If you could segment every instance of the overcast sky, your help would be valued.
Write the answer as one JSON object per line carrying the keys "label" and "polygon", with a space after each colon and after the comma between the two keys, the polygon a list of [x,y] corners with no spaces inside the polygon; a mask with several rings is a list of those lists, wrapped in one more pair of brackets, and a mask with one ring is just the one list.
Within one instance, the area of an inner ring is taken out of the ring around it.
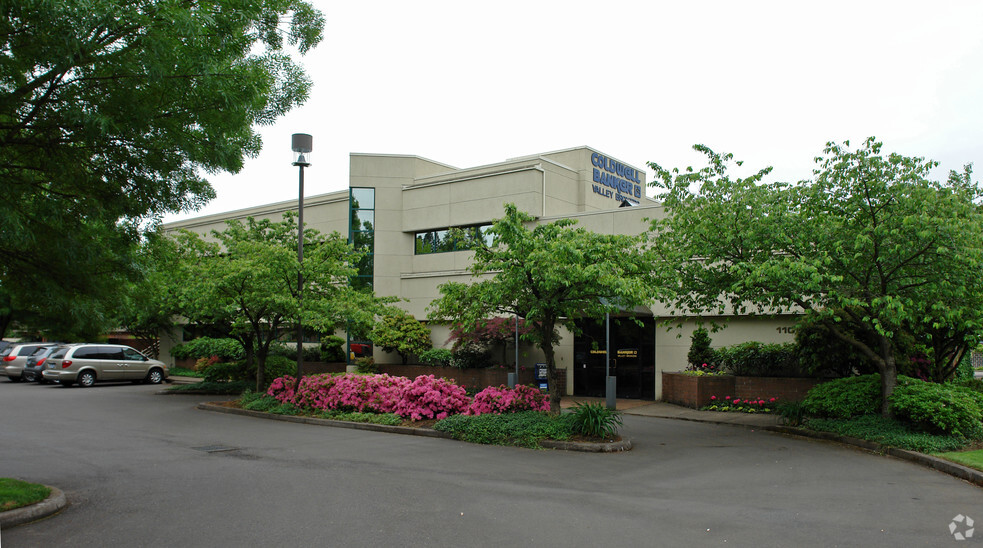
{"label": "overcast sky", "polygon": [[165,222],[297,198],[297,168],[291,166],[290,134],[313,134],[312,166],[305,171],[305,196],[347,189],[351,152],[417,155],[465,169],[515,157],[586,145],[641,169],[650,160],[669,168],[704,164],[691,145],[700,143],[744,161],[748,170],[774,166],[771,181],[809,179],[814,160],[828,140],[860,142],[872,135],[884,142],[884,151],[939,160],[938,179],[970,162],[983,174],[983,1],[844,1],[809,2],[609,0],[602,2],[536,0],[483,2],[417,0],[338,2],[311,0],[326,16],[325,40],[300,60],[315,84],[307,104],[261,130],[265,148],[238,173],[211,177],[218,197],[197,213],[165,216]]}

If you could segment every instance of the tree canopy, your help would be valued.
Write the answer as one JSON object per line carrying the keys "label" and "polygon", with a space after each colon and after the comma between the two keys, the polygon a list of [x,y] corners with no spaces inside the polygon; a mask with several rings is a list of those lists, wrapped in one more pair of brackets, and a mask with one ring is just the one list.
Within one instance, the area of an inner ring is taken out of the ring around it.
{"label": "tree canopy", "polygon": [[474,283],[448,282],[440,286],[441,297],[431,303],[429,313],[430,319],[447,320],[464,325],[476,325],[481,320],[494,315],[519,315],[532,328],[526,336],[543,350],[546,359],[552,412],[558,413],[562,388],[558,384],[554,347],[558,340],[558,326],[564,326],[576,333],[576,319],[603,317],[605,313],[615,313],[648,303],[651,292],[649,260],[642,244],[643,236],[605,235],[574,227],[576,221],[568,219],[529,226],[536,218],[518,210],[514,204],[506,204],[504,217],[495,221],[490,231],[495,241],[489,246],[480,240],[475,242],[473,262],[469,268]]}
{"label": "tree canopy", "polygon": [[16,308],[34,309],[54,319],[81,317],[119,284],[140,277],[132,255],[142,232],[165,213],[196,209],[215,195],[204,175],[220,171],[238,172],[245,157],[255,155],[262,147],[253,125],[268,123],[306,99],[311,82],[285,51],[285,44],[292,44],[301,54],[320,42],[324,17],[303,0],[132,0],[1,0],[0,5],[0,181],[0,234],[0,253],[6,258],[0,265],[1,291],[12,295]]}
{"label": "tree canopy", "polygon": [[376,323],[371,333],[371,339],[373,343],[381,347],[387,352],[397,352],[404,366],[407,362],[410,354],[418,355],[432,348],[431,331],[428,327],[409,314],[397,308],[393,307],[381,317],[380,321]]}
{"label": "tree canopy", "polygon": [[255,358],[257,365],[257,390],[265,385],[265,362],[270,346],[277,338],[279,328],[296,324],[296,319],[301,318],[305,327],[322,332],[330,332],[347,320],[362,325],[372,322],[375,315],[381,313],[385,299],[376,299],[373,294],[352,289],[347,283],[356,273],[354,265],[360,257],[340,234],[323,235],[313,229],[304,230],[303,293],[301,299],[298,294],[297,226],[293,215],[288,213],[282,222],[249,218],[245,223],[231,219],[224,230],[212,232],[213,240],[206,240],[196,233],[185,231],[178,236],[182,257],[178,283],[182,314],[193,322],[227,324],[232,336],[242,343],[249,363]]}
{"label": "tree canopy", "polygon": [[704,146],[693,147],[707,155],[710,164],[706,168],[668,171],[655,163],[648,164],[658,173],[654,186],[662,188],[667,217],[652,221],[653,241],[662,286],[673,290],[665,299],[685,313],[765,313],[803,309],[820,321],[844,344],[851,345],[877,366],[882,378],[883,413],[889,414],[888,401],[897,376],[897,333],[907,330],[920,340],[922,349],[938,364],[957,363],[968,348],[979,340],[983,321],[983,279],[978,272],[983,263],[983,216],[974,201],[981,195],[968,166],[963,173],[953,172],[945,183],[929,180],[935,162],[881,152],[882,145],[872,137],[855,150],[847,144],[828,143],[809,182],[762,184],[769,167],[744,178],[731,178],[727,171],[734,156],[716,153]]}

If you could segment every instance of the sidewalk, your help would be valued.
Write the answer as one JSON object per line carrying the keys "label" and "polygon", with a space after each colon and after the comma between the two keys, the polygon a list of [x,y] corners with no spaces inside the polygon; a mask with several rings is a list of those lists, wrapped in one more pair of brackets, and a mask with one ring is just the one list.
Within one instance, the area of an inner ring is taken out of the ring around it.
{"label": "sidewalk", "polygon": [[[705,411],[697,410],[667,403],[646,400],[624,399],[616,399],[616,409],[624,414],[642,416],[723,424],[739,425],[753,427],[774,427],[779,425],[779,416],[771,414],[758,414]],[[605,398],[565,397],[561,400],[561,408],[569,408],[582,401],[605,403]]]}

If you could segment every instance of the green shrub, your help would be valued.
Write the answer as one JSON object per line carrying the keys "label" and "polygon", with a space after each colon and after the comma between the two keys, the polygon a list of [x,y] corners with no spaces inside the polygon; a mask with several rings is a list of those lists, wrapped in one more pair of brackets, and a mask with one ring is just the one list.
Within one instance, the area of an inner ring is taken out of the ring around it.
{"label": "green shrub", "polygon": [[484,368],[490,365],[490,356],[487,350],[479,345],[472,343],[467,343],[453,351],[452,365],[461,369]]}
{"label": "green shrub", "polygon": [[374,362],[374,358],[370,356],[362,357],[355,360],[357,372],[363,374],[378,374],[380,371],[379,365]]}
{"label": "green shrub", "polygon": [[226,361],[230,361],[244,358],[244,351],[240,342],[230,338],[219,338],[201,337],[176,346],[171,349],[171,355],[177,359],[199,359],[217,356]]}
{"label": "green shrub", "polygon": [[784,401],[776,404],[775,411],[780,417],[782,424],[795,427],[801,426],[804,422],[806,414],[806,408],[802,402],[792,401]]}
{"label": "green shrub", "polygon": [[780,344],[765,344],[758,342],[746,342],[717,350],[718,355],[722,368],[735,375],[744,376],[767,377],[802,377],[809,375],[800,367],[794,343]]}
{"label": "green shrub", "polygon": [[233,363],[215,363],[208,367],[204,372],[204,378],[206,382],[224,382],[236,380],[246,380],[245,369],[241,362]]}
{"label": "green shrub", "polygon": [[706,328],[700,327],[695,330],[691,337],[691,345],[687,355],[688,363],[693,367],[700,367],[704,364],[711,366],[716,366],[718,362],[718,354],[711,346],[711,339]]}
{"label": "green shrub", "polygon": [[870,441],[907,450],[929,453],[958,450],[968,445],[966,440],[955,436],[941,436],[913,430],[901,422],[876,415],[866,415],[847,419],[808,419],[805,424],[810,429],[829,432]]}
{"label": "green shrub", "polygon": [[366,412],[347,412],[339,410],[326,410],[318,413],[317,416],[321,418],[353,422],[376,424],[394,426],[402,425],[403,420],[400,416],[393,413],[385,413],[385,414]]}
{"label": "green shrub", "polygon": [[802,403],[806,413],[812,416],[843,419],[863,415],[880,413],[880,374],[873,374],[856,377],[848,377],[834,380],[820,384],[811,389]]}
{"label": "green shrub", "polygon": [[243,409],[262,412],[268,412],[280,406],[280,402],[271,396],[260,393],[259,392],[258,397],[247,397],[245,393],[240,400],[240,404]]}
{"label": "green shrub", "polygon": [[424,364],[432,366],[446,367],[451,365],[453,358],[453,353],[450,349],[442,348],[434,348],[420,354],[419,357],[420,361]]}
{"label": "green shrub", "polygon": [[933,432],[970,439],[983,439],[983,427],[980,401],[975,392],[958,386],[933,383],[907,378],[899,378],[899,382],[890,398],[891,409],[897,418]]}
{"label": "green shrub", "polygon": [[[801,317],[795,328],[795,340],[798,359],[803,369],[813,376],[821,378],[838,378],[877,373],[876,365],[853,346],[845,343],[837,337],[815,316],[811,314]],[[851,333],[863,333],[867,331],[841,316],[840,328]],[[864,335],[857,335],[863,340],[868,340]]]}
{"label": "green shrub", "polygon": [[575,405],[572,414],[573,420],[572,425],[575,432],[591,437],[600,438],[612,438],[618,435],[618,431],[623,422],[620,412],[610,409],[605,405],[599,402],[581,402]]}
{"label": "green shrub", "polygon": [[450,433],[457,439],[473,443],[518,446],[536,448],[541,440],[568,440],[572,432],[572,414],[565,414],[557,416],[535,411],[525,411],[505,414],[486,414],[474,416],[464,415],[453,415],[436,423],[433,429]]}
{"label": "green shrub", "polygon": [[333,335],[321,337],[319,352],[321,361],[334,363],[339,362],[346,362],[344,349],[345,343],[345,339]]}
{"label": "green shrub", "polygon": [[173,386],[167,389],[169,391],[180,392],[203,393],[217,395],[238,395],[254,386],[254,382],[246,381],[216,382],[203,381],[198,383],[193,384]]}
{"label": "green shrub", "polygon": [[268,356],[265,365],[265,376],[268,383],[277,378],[287,375],[296,375],[297,367],[296,361],[283,356]]}

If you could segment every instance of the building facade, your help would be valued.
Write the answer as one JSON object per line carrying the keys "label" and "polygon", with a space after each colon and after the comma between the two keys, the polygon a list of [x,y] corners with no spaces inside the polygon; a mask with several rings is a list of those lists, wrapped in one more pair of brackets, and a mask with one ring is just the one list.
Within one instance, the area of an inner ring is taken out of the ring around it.
{"label": "building facade", "polygon": [[[411,155],[351,154],[349,190],[304,198],[304,224],[323,233],[340,232],[369,254],[356,283],[371,286],[377,295],[399,297],[401,306],[418,319],[425,320],[427,307],[439,294],[438,286],[449,281],[470,282],[468,270],[473,254],[463,241],[455,241],[451,228],[463,229],[479,239],[495,219],[503,215],[505,203],[513,203],[541,223],[573,218],[579,226],[599,233],[640,234],[649,228],[646,219],[664,215],[661,205],[645,195],[645,171],[587,146],[517,158],[490,165],[462,169]],[[684,370],[695,319],[682,319],[682,327],[667,329],[663,324],[672,312],[656,302],[642,326],[615,318],[611,324],[613,372],[618,378],[619,397],[660,398],[662,372]],[[585,320],[579,338],[564,329],[556,353],[558,369],[566,370],[566,394],[603,395],[605,366],[603,324]],[[787,342],[793,339],[794,316],[728,318],[727,328],[713,335],[714,347],[748,341]],[[225,220],[251,217],[277,220],[287,211],[297,211],[298,202],[294,200],[166,224],[165,230],[185,229],[204,234],[224,228]],[[519,366],[532,367],[543,359],[541,353],[531,345],[520,344]],[[432,324],[432,337],[435,347],[444,346],[449,336],[448,326]],[[379,363],[398,362],[398,355],[387,355],[377,348],[373,354]]]}

